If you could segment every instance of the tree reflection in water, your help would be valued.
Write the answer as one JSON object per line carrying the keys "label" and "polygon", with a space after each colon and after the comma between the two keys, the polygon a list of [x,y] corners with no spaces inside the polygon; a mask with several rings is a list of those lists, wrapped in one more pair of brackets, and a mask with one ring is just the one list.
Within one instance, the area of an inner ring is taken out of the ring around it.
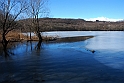
{"label": "tree reflection in water", "polygon": [[9,43],[2,43],[1,47],[2,49],[2,57],[3,55],[6,59],[7,58],[11,55],[14,55],[13,51],[12,53],[12,48],[14,45],[14,44],[7,42]]}
{"label": "tree reflection in water", "polygon": [[42,41],[37,42],[31,41],[27,42],[10,42],[6,44],[2,44],[1,42],[0,46],[1,50],[0,48],[0,55],[5,57],[6,58],[10,57],[12,55],[18,55],[19,53],[23,53],[32,52],[34,50],[40,51],[42,47]]}
{"label": "tree reflection in water", "polygon": [[41,50],[41,47],[42,41],[39,41],[36,46],[35,49],[37,50]]}

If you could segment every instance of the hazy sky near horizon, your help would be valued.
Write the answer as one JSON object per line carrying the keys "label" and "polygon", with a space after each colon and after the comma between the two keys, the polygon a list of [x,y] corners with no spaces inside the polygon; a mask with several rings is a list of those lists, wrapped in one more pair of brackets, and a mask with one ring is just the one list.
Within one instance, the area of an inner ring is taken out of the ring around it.
{"label": "hazy sky near horizon", "polygon": [[58,18],[80,18],[85,19],[90,18],[105,17],[115,19],[124,19],[124,0],[49,0],[49,5],[50,13],[51,17]]}

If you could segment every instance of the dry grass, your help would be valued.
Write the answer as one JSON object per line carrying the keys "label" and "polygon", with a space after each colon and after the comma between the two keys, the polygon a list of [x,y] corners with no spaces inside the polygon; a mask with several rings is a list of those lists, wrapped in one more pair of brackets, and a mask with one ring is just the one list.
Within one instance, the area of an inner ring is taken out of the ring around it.
{"label": "dry grass", "polygon": [[6,36],[7,40],[10,41],[19,41],[20,39],[20,34],[17,32],[9,32]]}
{"label": "dry grass", "polygon": [[[14,31],[9,32],[6,36],[6,39],[9,41],[20,41],[21,39],[21,37],[26,38],[26,36],[23,36],[25,35],[18,33],[20,32]],[[0,33],[0,41],[2,41],[2,35]]]}
{"label": "dry grass", "polygon": [[[9,41],[13,42],[24,41],[38,41],[38,37],[36,36],[32,36],[30,40],[30,37],[26,35],[24,35],[21,33],[17,31],[13,31],[9,32],[6,36],[6,39]],[[44,41],[56,40],[55,39],[57,38],[55,37],[42,37]],[[0,33],[0,41],[2,41],[2,35]]]}

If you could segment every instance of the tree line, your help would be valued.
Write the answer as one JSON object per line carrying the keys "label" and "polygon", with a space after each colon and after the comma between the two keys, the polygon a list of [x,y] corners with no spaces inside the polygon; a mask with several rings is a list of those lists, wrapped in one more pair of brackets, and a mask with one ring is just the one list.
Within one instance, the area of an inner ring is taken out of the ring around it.
{"label": "tree line", "polygon": [[[38,29],[42,32],[43,30],[44,32],[47,31],[124,31],[124,23],[123,21],[115,22],[99,21],[86,21],[83,19],[70,19],[54,18],[40,18],[39,21],[39,25],[40,29]],[[22,24],[25,24],[27,27],[24,28],[24,27],[25,26],[21,27],[23,32],[30,32],[30,27],[29,29],[28,25],[31,19],[27,19],[23,20],[20,20],[20,24],[21,22],[25,22]],[[34,31],[33,28],[32,31]]]}

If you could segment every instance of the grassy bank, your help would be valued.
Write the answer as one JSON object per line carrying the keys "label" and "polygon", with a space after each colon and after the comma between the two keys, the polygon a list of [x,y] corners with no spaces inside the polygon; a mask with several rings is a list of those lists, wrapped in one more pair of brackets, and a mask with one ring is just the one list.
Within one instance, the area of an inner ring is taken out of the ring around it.
{"label": "grassy bank", "polygon": [[[11,31],[13,32],[9,32],[6,36],[6,39],[10,42],[15,42],[28,41],[38,41],[38,37],[35,35],[31,37],[31,40],[30,37],[27,35],[25,35],[17,31]],[[70,37],[60,38],[56,36],[57,37],[47,36],[42,36],[44,42],[45,41],[54,41],[59,43],[60,42],[70,42],[83,41],[87,39],[94,37],[92,36],[84,36]],[[0,34],[0,42],[2,42],[2,37]]]}
{"label": "grassy bank", "polygon": [[[38,41],[38,37],[36,35],[32,36],[31,35],[31,40],[30,37],[21,33],[17,31],[12,31],[10,32],[6,35],[6,39],[11,42],[15,42],[26,41]],[[46,37],[43,36],[42,35],[43,41],[49,41],[56,40],[57,37],[55,37],[45,36]],[[0,42],[2,42],[2,35],[0,33]]]}
{"label": "grassy bank", "polygon": [[[16,31],[12,31],[10,32],[6,35],[6,39],[9,41],[14,42],[21,41],[22,39],[26,39],[26,36]],[[0,41],[2,41],[2,35],[0,33]]]}

